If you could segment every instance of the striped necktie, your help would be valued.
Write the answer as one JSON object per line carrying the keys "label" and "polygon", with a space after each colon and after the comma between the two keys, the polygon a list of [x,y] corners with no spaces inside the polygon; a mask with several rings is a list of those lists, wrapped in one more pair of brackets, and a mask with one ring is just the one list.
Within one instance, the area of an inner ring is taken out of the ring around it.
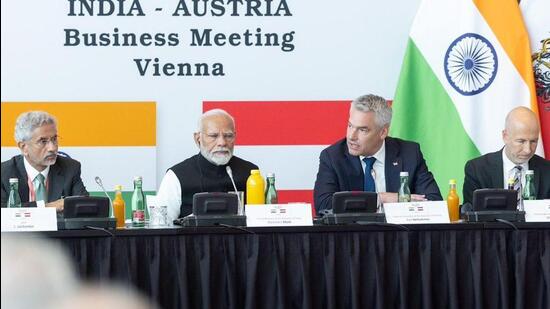
{"label": "striped necktie", "polygon": [[46,192],[45,187],[45,181],[44,183],[45,177],[40,172],[35,178],[33,182],[34,183],[35,193],[35,201],[42,201],[46,202],[47,200]]}
{"label": "striped necktie", "polygon": [[522,191],[521,176],[522,167],[520,166],[515,166],[513,170],[514,170],[514,180],[513,189],[518,193],[517,198],[517,209],[519,210],[523,210],[521,198]]}

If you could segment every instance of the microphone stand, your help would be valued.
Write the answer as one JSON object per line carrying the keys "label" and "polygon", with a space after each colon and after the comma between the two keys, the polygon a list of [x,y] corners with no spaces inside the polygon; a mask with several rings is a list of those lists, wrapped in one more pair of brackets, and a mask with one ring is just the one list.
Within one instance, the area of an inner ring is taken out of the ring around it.
{"label": "microphone stand", "polygon": [[[238,215],[243,215],[244,213],[244,202],[241,200],[239,192],[236,187],[236,185],[233,177],[232,170],[230,166],[226,166],[226,171],[231,181],[236,195],[237,195],[238,203],[239,207],[238,208]],[[242,204],[242,208],[241,206]]]}
{"label": "microphone stand", "polygon": [[102,182],[101,178],[98,176],[95,177],[95,182],[99,185],[105,195],[109,200],[110,204],[110,218],[114,218],[114,214],[113,203],[111,198],[108,194],[103,185]]}

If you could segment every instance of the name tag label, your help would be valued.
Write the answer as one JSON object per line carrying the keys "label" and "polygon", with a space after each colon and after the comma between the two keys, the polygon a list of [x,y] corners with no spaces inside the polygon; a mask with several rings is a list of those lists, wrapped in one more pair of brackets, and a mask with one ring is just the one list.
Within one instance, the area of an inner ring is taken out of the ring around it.
{"label": "name tag label", "polygon": [[1,232],[15,232],[19,231],[23,232],[32,231],[57,231],[57,217],[55,208],[44,208],[25,207],[21,208],[1,208]]}
{"label": "name tag label", "polygon": [[524,205],[524,209],[526,213],[525,216],[525,222],[550,222],[550,199],[545,199],[543,200],[523,200]]}
{"label": "name tag label", "polygon": [[392,203],[383,204],[387,222],[397,224],[425,224],[446,223],[450,223],[447,205],[446,201],[426,201],[422,202]]}
{"label": "name tag label", "polygon": [[247,227],[253,227],[278,226],[313,226],[311,207],[311,204],[303,203],[291,203],[289,204],[273,204],[251,205],[246,205],[245,213],[247,218]]}

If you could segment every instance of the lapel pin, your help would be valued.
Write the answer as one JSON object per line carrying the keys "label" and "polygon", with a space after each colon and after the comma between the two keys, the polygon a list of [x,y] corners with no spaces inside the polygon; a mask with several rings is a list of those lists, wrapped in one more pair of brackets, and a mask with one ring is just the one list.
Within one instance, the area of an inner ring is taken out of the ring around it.
{"label": "lapel pin", "polygon": [[398,164],[397,160],[396,162],[393,162],[393,166],[397,166]]}

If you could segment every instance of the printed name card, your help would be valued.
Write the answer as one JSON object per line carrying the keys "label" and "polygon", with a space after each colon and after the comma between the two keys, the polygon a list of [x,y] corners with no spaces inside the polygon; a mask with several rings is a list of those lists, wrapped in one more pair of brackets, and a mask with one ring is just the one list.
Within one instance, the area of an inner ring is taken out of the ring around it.
{"label": "printed name card", "polygon": [[450,223],[446,201],[425,201],[423,202],[393,203],[385,203],[383,206],[387,222],[397,224],[425,224],[446,223]]}
{"label": "printed name card", "polygon": [[550,222],[550,199],[546,199],[544,200],[523,200],[524,205],[524,209],[526,213],[525,216],[525,222]]}
{"label": "printed name card", "polygon": [[313,226],[312,217],[311,204],[303,203],[290,203],[288,204],[276,204],[254,205],[246,205],[245,213],[247,218],[247,227],[253,227],[278,226]]}
{"label": "printed name card", "polygon": [[29,231],[57,231],[57,223],[56,208],[44,208],[24,207],[22,208],[1,208],[1,231],[4,232]]}

